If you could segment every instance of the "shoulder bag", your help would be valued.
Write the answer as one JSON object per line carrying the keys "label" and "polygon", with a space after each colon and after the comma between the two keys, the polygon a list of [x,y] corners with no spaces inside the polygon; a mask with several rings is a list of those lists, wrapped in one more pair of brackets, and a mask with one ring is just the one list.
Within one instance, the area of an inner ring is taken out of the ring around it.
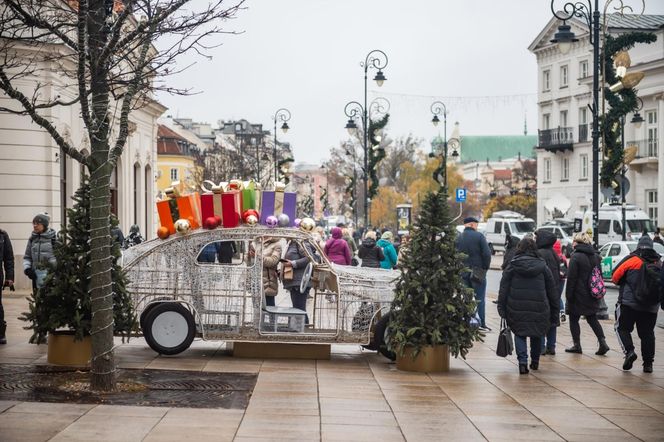
{"label": "shoulder bag", "polygon": [[507,324],[506,319],[501,319],[501,324],[496,351],[496,355],[500,357],[506,357],[513,353],[514,345],[511,330]]}

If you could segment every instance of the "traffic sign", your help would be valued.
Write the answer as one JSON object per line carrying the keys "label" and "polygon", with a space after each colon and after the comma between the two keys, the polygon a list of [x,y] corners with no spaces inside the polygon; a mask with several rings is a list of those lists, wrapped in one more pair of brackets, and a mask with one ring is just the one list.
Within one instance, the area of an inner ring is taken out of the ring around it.
{"label": "traffic sign", "polygon": [[456,202],[465,202],[466,200],[467,194],[467,190],[464,188],[457,188],[456,191]]}

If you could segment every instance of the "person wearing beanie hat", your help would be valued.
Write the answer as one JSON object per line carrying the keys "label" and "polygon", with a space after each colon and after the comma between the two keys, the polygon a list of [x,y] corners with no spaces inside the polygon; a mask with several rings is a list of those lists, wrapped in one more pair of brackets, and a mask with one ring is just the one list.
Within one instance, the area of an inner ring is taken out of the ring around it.
{"label": "person wearing beanie hat", "polygon": [[42,285],[47,273],[46,265],[49,264],[54,266],[56,262],[54,251],[56,243],[56,232],[52,229],[48,227],[49,223],[49,218],[47,214],[39,213],[33,219],[33,231],[28,241],[25,253],[23,259],[24,274],[31,279],[34,291]]}
{"label": "person wearing beanie hat", "polygon": [[398,256],[395,248],[392,242],[393,236],[392,232],[388,230],[381,235],[381,239],[377,241],[377,245],[383,249],[384,255],[384,259],[380,263],[380,267],[384,269],[390,269],[394,268],[397,264]]}
{"label": "person wearing beanie hat", "polygon": [[616,320],[615,328],[624,354],[623,370],[630,370],[637,357],[631,335],[635,325],[641,342],[641,354],[643,361],[643,372],[652,374],[655,350],[655,337],[654,330],[657,319],[657,313],[660,306],[660,288],[657,283],[650,284],[659,279],[661,271],[660,255],[653,248],[653,241],[648,235],[644,235],[638,240],[637,249],[621,261],[616,267],[612,275],[612,282],[619,286],[619,294],[615,312]]}

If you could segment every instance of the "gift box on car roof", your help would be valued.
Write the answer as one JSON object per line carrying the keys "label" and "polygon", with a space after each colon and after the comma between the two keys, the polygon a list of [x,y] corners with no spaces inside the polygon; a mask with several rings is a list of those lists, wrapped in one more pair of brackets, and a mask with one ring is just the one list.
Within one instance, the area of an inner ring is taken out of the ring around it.
{"label": "gift box on car roof", "polygon": [[179,181],[175,181],[165,190],[166,198],[167,199],[157,202],[157,208],[160,224],[168,229],[170,234],[175,233],[175,222],[179,219],[184,219],[188,220],[192,229],[201,227],[201,206],[199,194],[196,192],[185,195],[180,194],[182,186]]}
{"label": "gift box on car roof", "polygon": [[267,225],[267,218],[273,215],[277,217],[283,213],[289,216],[289,226],[293,227],[296,216],[297,197],[295,192],[285,192],[286,185],[277,181],[274,190],[265,190],[261,192],[260,221],[261,225]]}

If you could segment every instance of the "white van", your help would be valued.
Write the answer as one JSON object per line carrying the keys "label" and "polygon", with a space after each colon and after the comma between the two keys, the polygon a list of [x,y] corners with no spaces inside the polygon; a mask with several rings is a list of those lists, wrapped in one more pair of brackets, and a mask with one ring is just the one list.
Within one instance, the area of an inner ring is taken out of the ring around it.
{"label": "white van", "polygon": [[[598,230],[599,232],[599,245],[601,246],[609,242],[622,240],[622,209],[620,205],[614,205],[604,204],[600,207],[599,214]],[[654,236],[655,229],[655,225],[645,212],[639,208],[633,205],[626,205],[625,217],[626,221],[626,241],[636,241],[641,237],[643,231],[647,231],[650,236]],[[586,231],[592,228],[592,211],[581,212],[577,211],[575,214],[575,231]]]}
{"label": "white van", "polygon": [[498,211],[493,214],[491,218],[487,221],[486,228],[484,233],[490,248],[492,255],[497,251],[504,251],[506,238],[507,234],[517,237],[521,240],[527,233],[533,233],[536,229],[536,224],[533,219],[527,218],[518,213],[510,211]]}

